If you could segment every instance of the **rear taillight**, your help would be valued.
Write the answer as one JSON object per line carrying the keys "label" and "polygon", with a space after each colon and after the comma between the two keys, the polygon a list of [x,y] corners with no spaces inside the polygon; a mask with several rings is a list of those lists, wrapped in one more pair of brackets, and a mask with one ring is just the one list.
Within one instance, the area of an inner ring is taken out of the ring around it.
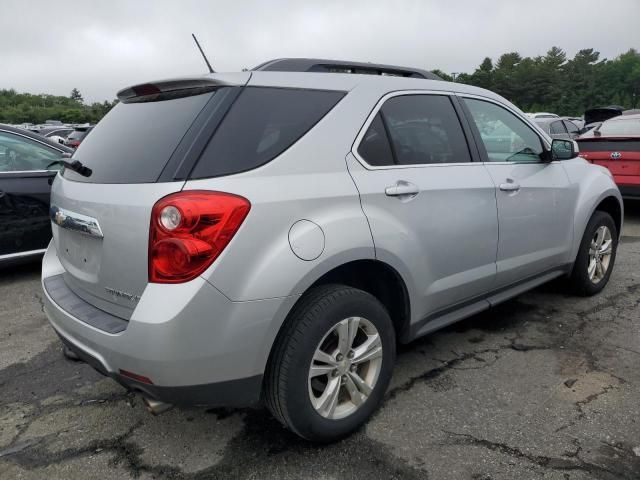
{"label": "rear taillight", "polygon": [[250,202],[245,198],[227,193],[203,191],[184,191],[167,196],[157,202],[153,208],[151,218],[149,248],[149,281],[156,283],[179,283],[191,280],[207,269],[226,247],[243,222],[251,207]]}

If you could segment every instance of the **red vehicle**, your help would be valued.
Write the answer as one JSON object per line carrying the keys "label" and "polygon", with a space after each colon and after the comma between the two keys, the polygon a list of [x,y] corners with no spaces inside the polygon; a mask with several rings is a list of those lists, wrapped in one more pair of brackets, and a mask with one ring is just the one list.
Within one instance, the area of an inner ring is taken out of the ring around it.
{"label": "red vehicle", "polygon": [[610,170],[624,198],[640,199],[640,114],[617,116],[604,122],[598,127],[588,132],[576,139],[579,144],[580,156],[592,163],[604,166]]}

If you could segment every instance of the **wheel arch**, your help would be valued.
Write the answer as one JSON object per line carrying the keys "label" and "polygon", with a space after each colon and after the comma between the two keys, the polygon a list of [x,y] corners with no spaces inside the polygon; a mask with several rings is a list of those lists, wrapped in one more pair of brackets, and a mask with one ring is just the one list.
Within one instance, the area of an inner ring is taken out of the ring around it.
{"label": "wheel arch", "polygon": [[619,238],[621,234],[622,225],[623,205],[616,197],[612,196],[607,196],[600,201],[596,206],[591,215],[596,211],[602,211],[608,213],[613,218],[618,236]]}
{"label": "wheel arch", "polygon": [[336,265],[319,275],[312,282],[305,282],[307,285],[289,309],[280,325],[270,346],[266,361],[267,366],[272,359],[273,350],[293,312],[308,292],[319,286],[330,284],[340,284],[361,289],[373,295],[385,306],[392,320],[396,333],[396,338],[402,342],[408,341],[411,312],[410,296],[405,281],[395,268],[384,262],[370,258],[361,258],[352,260]]}
{"label": "wheel arch", "polygon": [[618,239],[620,237],[623,224],[624,214],[624,206],[618,189],[611,189],[602,193],[596,200],[592,202],[590,208],[580,210],[576,213],[576,217],[574,247],[572,253],[572,263],[576,260],[581,242],[586,230],[588,224],[593,215],[597,211],[602,211],[607,213],[612,216],[617,230]]}
{"label": "wheel arch", "polygon": [[411,305],[410,298],[406,283],[398,271],[390,265],[382,261],[370,259],[363,259],[346,263],[336,267],[325,273],[312,284],[308,289],[327,284],[341,284],[360,289],[370,293],[384,305],[388,312],[395,328],[397,338],[404,342],[408,334],[411,315]]}

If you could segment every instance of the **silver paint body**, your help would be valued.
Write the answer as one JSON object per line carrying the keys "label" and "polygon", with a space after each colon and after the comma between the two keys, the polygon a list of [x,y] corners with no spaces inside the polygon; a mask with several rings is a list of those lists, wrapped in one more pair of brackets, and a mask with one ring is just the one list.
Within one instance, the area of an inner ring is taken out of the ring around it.
{"label": "silver paint body", "polygon": [[[622,204],[618,189],[607,171],[580,159],[539,164],[497,163],[472,163],[372,168],[358,158],[356,146],[384,97],[405,92],[481,97],[506,107],[537,131],[548,147],[551,139],[513,105],[491,92],[465,85],[420,79],[317,73],[252,72],[248,85],[347,90],[345,98],[308,133],[276,159],[257,169],[225,177],[182,182],[128,185],[76,183],[57,175],[52,192],[52,205],[97,220],[104,238],[80,234],[53,225],[53,240],[43,260],[43,278],[59,274],[78,296],[100,309],[129,320],[127,330],[113,336],[69,316],[45,293],[45,310],[56,331],[101,361],[108,371],[128,370],[151,378],[156,385],[181,386],[214,383],[262,374],[278,331],[298,298],[319,278],[336,267],[357,260],[377,260],[391,266],[403,280],[409,294],[412,336],[424,334],[497,303],[568,271],[574,261],[587,222],[601,200],[613,196]],[[217,190],[242,195],[251,201],[251,211],[235,237],[212,266],[192,282],[173,285],[147,283],[150,211],[157,200],[179,190]],[[387,196],[388,188],[417,188],[417,195]],[[225,82],[245,84],[248,73],[223,75]],[[520,183],[519,191],[503,191],[498,188],[510,179]]]}

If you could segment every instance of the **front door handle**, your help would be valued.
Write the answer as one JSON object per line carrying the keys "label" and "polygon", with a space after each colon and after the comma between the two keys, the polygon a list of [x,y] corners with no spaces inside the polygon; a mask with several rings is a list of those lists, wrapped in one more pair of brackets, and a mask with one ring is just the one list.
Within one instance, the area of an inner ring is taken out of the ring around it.
{"label": "front door handle", "polygon": [[507,182],[499,185],[499,189],[502,191],[511,192],[515,192],[519,190],[520,190],[521,186],[516,182],[512,179],[507,179]]}

